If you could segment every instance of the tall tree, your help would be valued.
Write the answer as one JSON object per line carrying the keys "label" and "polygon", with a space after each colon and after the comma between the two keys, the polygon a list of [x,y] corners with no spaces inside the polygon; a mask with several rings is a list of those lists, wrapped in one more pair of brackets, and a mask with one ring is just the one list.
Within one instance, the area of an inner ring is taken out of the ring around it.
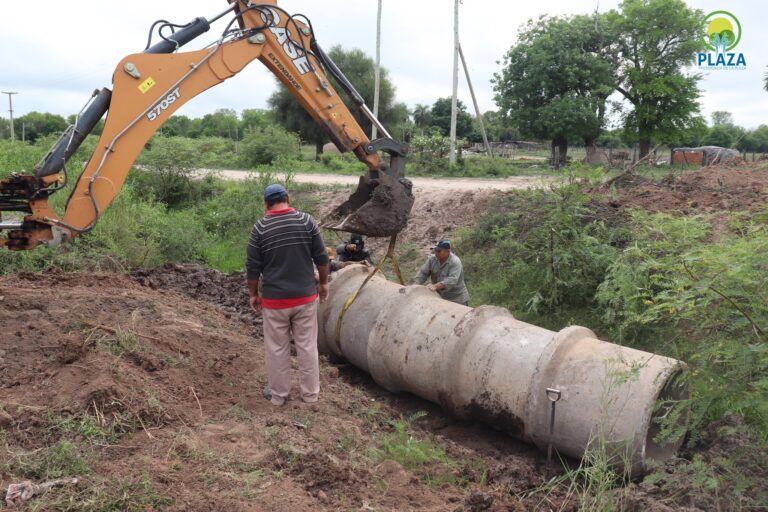
{"label": "tall tree", "polygon": [[417,104],[413,110],[413,121],[415,125],[420,131],[422,136],[424,134],[424,130],[431,124],[430,108],[428,105],[422,104]]}
{"label": "tall tree", "polygon": [[712,124],[713,126],[724,125],[734,125],[733,116],[730,112],[724,111],[715,111],[711,113]]}
{"label": "tall tree", "polygon": [[[430,125],[440,129],[440,133],[444,136],[448,136],[450,131],[451,120],[452,100],[451,96],[450,97],[440,98],[432,105],[430,112]],[[464,138],[469,137],[473,131],[472,118],[467,111],[467,107],[461,100],[457,100],[457,116],[456,133],[457,137]]]}
{"label": "tall tree", "polygon": [[637,137],[639,144],[639,154],[641,158],[648,154],[653,140],[665,141],[676,137],[694,121],[699,110],[699,75],[684,71],[692,62],[692,56],[703,48],[698,29],[703,13],[699,10],[691,9],[681,0],[624,0],[620,5],[620,10],[607,13],[608,27],[612,34],[611,56],[616,74],[617,89],[631,105],[631,109],[625,117],[625,129]]}
{"label": "tall tree", "polygon": [[[318,156],[322,151],[323,144],[330,140],[324,131],[306,112],[285,86],[279,83],[278,90],[270,96],[268,103],[276,119],[286,130],[299,133],[302,140],[314,143]],[[335,46],[327,53],[366,101],[369,106],[373,104],[375,73],[375,62],[360,49],[345,50],[339,46]],[[381,67],[381,79],[379,97],[379,119],[385,127],[406,121],[408,116],[403,117],[404,109],[395,107],[395,88],[389,78],[387,68]],[[334,79],[329,77],[333,85],[365,133],[371,133],[371,123],[357,108],[338,85]]]}
{"label": "tall tree", "polygon": [[604,123],[607,98],[613,90],[614,83],[610,64],[604,57],[605,35],[600,28],[600,20],[590,16],[542,17],[536,20],[530,20],[520,31],[517,44],[505,54],[502,71],[493,76],[495,99],[501,114],[509,118],[524,136],[552,140],[553,151],[557,147],[560,163],[565,162],[569,140],[584,141],[587,146],[593,146]]}

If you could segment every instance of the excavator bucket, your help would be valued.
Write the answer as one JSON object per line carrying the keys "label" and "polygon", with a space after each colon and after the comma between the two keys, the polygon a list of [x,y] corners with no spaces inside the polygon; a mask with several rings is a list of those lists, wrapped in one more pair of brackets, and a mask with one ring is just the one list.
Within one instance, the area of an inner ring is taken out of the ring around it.
{"label": "excavator bucket", "polygon": [[356,191],[342,204],[338,207],[324,223],[323,227],[335,230],[355,233],[372,237],[387,237],[397,234],[406,226],[414,201],[411,182],[404,178],[395,178],[380,171],[377,178],[361,176]]}

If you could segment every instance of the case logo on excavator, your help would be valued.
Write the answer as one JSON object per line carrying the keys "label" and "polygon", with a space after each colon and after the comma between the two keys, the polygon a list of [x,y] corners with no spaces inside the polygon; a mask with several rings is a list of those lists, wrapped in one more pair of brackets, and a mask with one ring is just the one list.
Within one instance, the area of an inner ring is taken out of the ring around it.
{"label": "case logo on excavator", "polygon": [[146,115],[149,121],[153,121],[157,119],[160,114],[171,106],[176,100],[180,98],[179,86],[169,94],[163,99],[155,105],[152,109],[148,111]]}
{"label": "case logo on excavator", "polygon": [[306,55],[302,55],[299,48],[291,39],[291,34],[288,28],[279,26],[281,22],[280,14],[273,8],[267,6],[264,10],[268,11],[271,16],[271,21],[265,12],[261,12],[262,21],[268,26],[270,31],[275,35],[285,54],[289,57],[300,74],[304,74],[312,71],[312,67]]}

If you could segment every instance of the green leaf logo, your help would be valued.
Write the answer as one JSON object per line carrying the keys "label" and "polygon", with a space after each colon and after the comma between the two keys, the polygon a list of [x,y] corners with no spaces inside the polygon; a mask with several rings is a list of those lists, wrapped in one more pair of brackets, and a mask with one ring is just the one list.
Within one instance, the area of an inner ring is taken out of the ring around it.
{"label": "green leaf logo", "polygon": [[741,25],[738,19],[732,14],[726,11],[713,11],[703,18],[700,28],[701,40],[708,49],[712,51],[729,51],[736,47],[740,40],[742,34]]}

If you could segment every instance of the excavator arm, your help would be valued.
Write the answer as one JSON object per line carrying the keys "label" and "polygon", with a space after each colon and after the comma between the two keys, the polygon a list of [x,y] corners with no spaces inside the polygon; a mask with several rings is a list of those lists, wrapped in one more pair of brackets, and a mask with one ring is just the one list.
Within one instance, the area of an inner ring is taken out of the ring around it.
{"label": "excavator arm", "polygon": [[[0,230],[9,232],[0,244],[14,250],[30,249],[40,244],[57,245],[93,228],[101,215],[120,191],[133,163],[150,138],[175,111],[192,98],[238,73],[254,60],[259,60],[277,76],[314,120],[323,127],[341,151],[352,151],[370,170],[360,178],[359,188],[336,212],[330,228],[356,232],[370,236],[389,236],[397,233],[405,226],[413,201],[410,184],[404,177],[405,148],[391,138],[367,108],[359,94],[317,44],[309,21],[292,16],[269,0],[256,4],[246,0],[231,0],[229,9],[210,20],[198,18],[171,36],[140,53],[129,55],[118,63],[113,76],[113,88],[95,92],[90,104],[36,168],[33,175],[13,175],[0,182],[0,216],[5,210],[25,213],[22,221],[0,221]],[[65,163],[106,111],[107,117],[96,148],[76,182],[61,218],[48,206],[48,196],[63,187],[66,178]],[[372,141],[368,138],[330,83],[327,74],[331,74],[386,137]],[[179,47],[208,30],[211,22],[228,15],[233,18],[220,40],[205,49],[189,52],[176,52]],[[380,151],[391,155],[389,164],[381,159]]]}

